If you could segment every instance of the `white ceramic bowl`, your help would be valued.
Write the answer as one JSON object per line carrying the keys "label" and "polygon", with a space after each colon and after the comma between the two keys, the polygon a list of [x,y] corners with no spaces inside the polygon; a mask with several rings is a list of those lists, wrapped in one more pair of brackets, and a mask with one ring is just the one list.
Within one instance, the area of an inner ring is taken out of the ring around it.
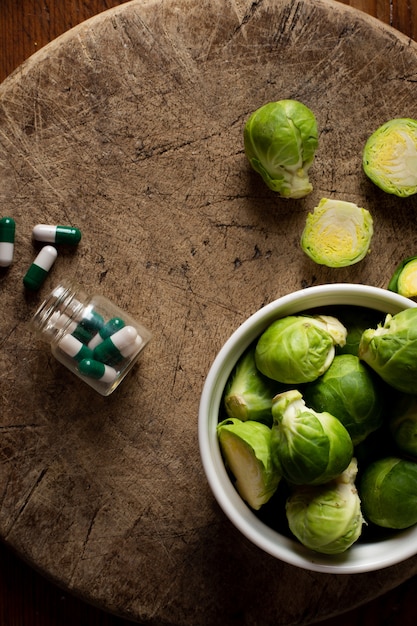
{"label": "white ceramic bowl", "polygon": [[275,319],[311,309],[332,305],[355,305],[393,314],[417,304],[410,300],[387,290],[369,286],[353,284],[327,284],[298,291],[282,297],[259,310],[246,320],[231,336],[217,355],[208,374],[201,396],[199,414],[199,444],[202,461],[208,482],[218,503],[230,520],[249,540],[269,554],[283,561],[305,569],[329,573],[346,574],[368,572],[396,564],[417,553],[417,526],[394,534],[387,539],[370,543],[358,542],[343,554],[334,556],[317,554],[305,548],[296,541],[275,531],[260,520],[238,495],[226,471],[219,447],[216,429],[223,390],[233,367],[242,353],[262,332]]}

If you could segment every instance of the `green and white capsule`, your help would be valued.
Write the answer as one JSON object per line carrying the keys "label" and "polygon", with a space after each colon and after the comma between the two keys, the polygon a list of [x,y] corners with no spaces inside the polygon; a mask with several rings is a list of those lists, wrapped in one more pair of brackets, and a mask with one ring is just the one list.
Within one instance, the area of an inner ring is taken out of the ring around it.
{"label": "green and white capsule", "polygon": [[89,331],[95,333],[99,331],[104,325],[104,320],[103,316],[98,313],[94,308],[88,307],[83,311],[82,317],[79,319],[79,323]]}
{"label": "green and white capsule", "polygon": [[43,247],[30,267],[23,279],[25,287],[33,291],[37,291],[41,286],[45,280],[56,259],[58,254],[56,248],[49,245],[44,247]]}
{"label": "green and white capsule", "polygon": [[104,318],[93,309],[84,309],[82,315],[75,318],[79,320],[76,329],[71,333],[84,343],[88,344],[90,341],[104,325]]}
{"label": "green and white capsule", "polygon": [[98,332],[91,340],[88,344],[89,348],[93,349],[101,343],[105,339],[116,333],[119,330],[125,327],[125,322],[120,317],[115,317],[111,319],[100,328]]}
{"label": "green and white capsule", "polygon": [[37,224],[33,229],[32,233],[33,239],[40,242],[60,244],[73,245],[77,245],[81,239],[81,232],[78,228],[71,226]]}
{"label": "green and white capsule", "polygon": [[53,320],[53,324],[55,328],[60,329],[65,329],[65,332],[73,336],[84,344],[88,344],[88,342],[92,336],[92,331],[86,328],[81,324],[71,319],[68,315],[64,314],[60,314],[57,318]]}
{"label": "green and white capsule", "polygon": [[80,373],[86,376],[107,384],[113,383],[119,373],[112,367],[99,361],[92,359],[85,358],[80,361],[78,365],[78,369]]}
{"label": "green and white capsule", "polygon": [[88,343],[91,339],[94,333],[90,330],[86,328],[81,324],[78,324],[74,330],[72,331],[72,335],[78,339],[85,344],[88,345]]}
{"label": "green and white capsule", "polygon": [[66,332],[71,334],[77,329],[78,324],[72,320],[69,316],[63,313],[57,312],[51,317],[51,323],[54,328],[61,330],[65,328]]}
{"label": "green and white capsule", "polygon": [[6,267],[10,266],[13,260],[15,235],[15,221],[9,217],[4,217],[0,219],[0,267]]}
{"label": "green and white capsule", "polygon": [[138,334],[137,335],[137,336],[132,346],[131,345],[131,350],[127,356],[131,357],[137,353],[140,349],[142,345],[143,341],[142,337]]}
{"label": "green and white capsule", "polygon": [[138,334],[136,330],[133,326],[124,326],[123,328],[112,335],[103,340],[104,341],[94,348],[93,354],[95,359],[107,364],[113,364],[118,362],[129,356],[135,351]]}
{"label": "green and white capsule", "polygon": [[58,341],[57,347],[68,356],[79,362],[85,359],[91,359],[93,355],[92,351],[84,344],[78,339],[72,335],[68,334]]}

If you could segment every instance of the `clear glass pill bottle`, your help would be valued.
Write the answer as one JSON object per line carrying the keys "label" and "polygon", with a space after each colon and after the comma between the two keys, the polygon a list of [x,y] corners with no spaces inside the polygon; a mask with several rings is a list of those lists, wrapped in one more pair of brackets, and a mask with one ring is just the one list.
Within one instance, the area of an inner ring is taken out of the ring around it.
{"label": "clear glass pill bottle", "polygon": [[70,282],[60,282],[40,306],[31,320],[31,326],[41,338],[50,342],[52,353],[57,360],[103,396],[111,394],[130,371],[151,337],[151,332],[108,299],[100,295],[87,295],[81,287]]}

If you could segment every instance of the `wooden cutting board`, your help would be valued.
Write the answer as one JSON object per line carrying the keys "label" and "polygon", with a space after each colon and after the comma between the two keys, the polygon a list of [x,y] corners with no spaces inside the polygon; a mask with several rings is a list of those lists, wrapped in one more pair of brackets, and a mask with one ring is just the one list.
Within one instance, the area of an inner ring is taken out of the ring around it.
{"label": "wooden cutting board", "polygon": [[[323,0],[279,0],[254,3],[248,0],[134,0],[81,24],[35,54],[0,86],[0,161],[2,214],[14,217],[17,227],[14,265],[1,273],[0,372],[0,536],[32,565],[66,589],[107,610],[149,625],[307,624],[354,607],[390,589],[417,573],[417,559],[371,574],[336,576],[302,571],[274,559],[253,546],[235,530],[214,501],[200,463],[197,434],[199,396],[210,365],[223,342],[248,315],[279,296],[310,285],[344,281],[385,287],[398,261],[417,252],[415,199],[401,200],[378,191],[361,173],[363,142],[383,122],[394,117],[416,117],[417,45],[378,21],[343,5]],[[31,334],[27,323],[43,296],[62,278],[76,279],[89,291],[109,296],[153,331],[153,338],[140,363],[112,396],[101,398],[50,357],[49,348]],[[311,174],[314,192],[301,201],[281,201],[250,169],[243,153],[242,130],[248,115],[265,101],[295,97],[315,110],[320,130],[320,145]],[[300,251],[299,240],[306,216],[323,196],[354,201],[372,212],[375,229],[371,255],[355,267],[336,270],[316,266]],[[41,223],[78,225],[84,236],[76,251],[63,250],[39,295],[26,295],[21,280],[37,251],[31,240],[32,226]]]}

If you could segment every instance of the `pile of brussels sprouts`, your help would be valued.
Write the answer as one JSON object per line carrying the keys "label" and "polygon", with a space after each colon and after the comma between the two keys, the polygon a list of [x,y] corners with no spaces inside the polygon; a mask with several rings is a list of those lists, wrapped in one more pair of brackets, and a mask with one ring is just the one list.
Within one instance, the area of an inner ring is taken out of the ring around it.
{"label": "pile of brussels sprouts", "polygon": [[268,525],[299,540],[307,548],[325,554],[337,554],[345,551],[361,538],[406,528],[417,523],[417,308],[409,308],[393,316],[360,307],[345,306],[291,315],[274,321],[241,356],[230,375],[224,390],[217,432],[225,465],[240,496]]}

